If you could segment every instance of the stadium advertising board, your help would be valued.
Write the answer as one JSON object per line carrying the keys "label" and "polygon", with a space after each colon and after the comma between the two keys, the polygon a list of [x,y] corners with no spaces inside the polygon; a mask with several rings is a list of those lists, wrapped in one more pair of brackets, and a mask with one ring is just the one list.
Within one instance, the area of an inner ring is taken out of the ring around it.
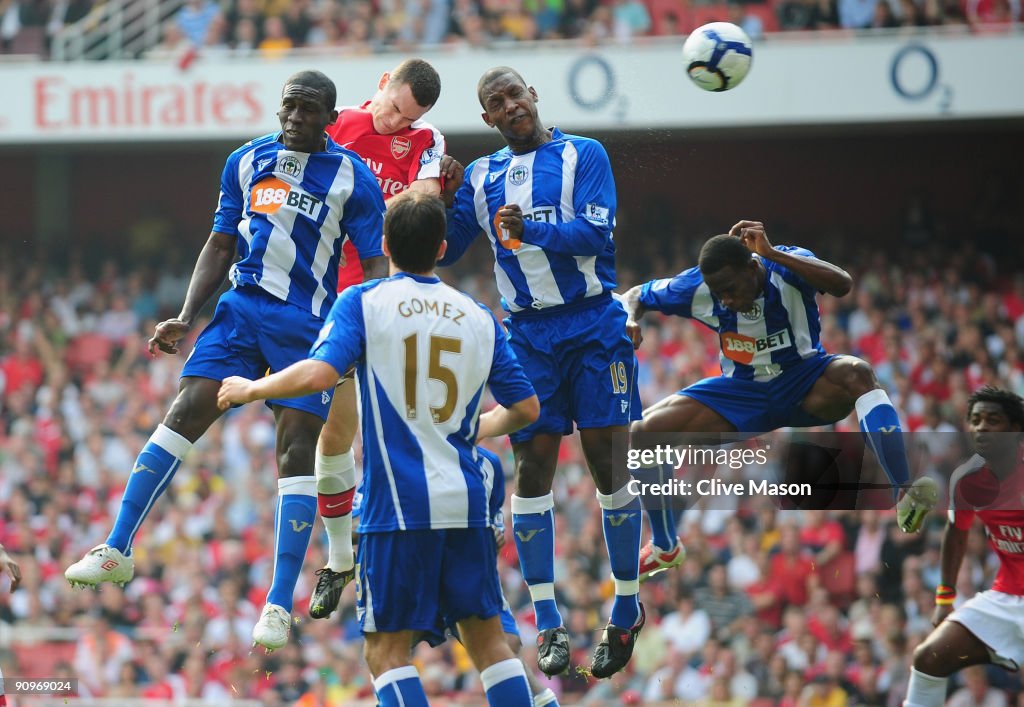
{"label": "stadium advertising board", "polygon": [[[825,38],[804,35],[776,38],[755,44],[753,69],[741,89],[722,94],[703,93],[690,84],[683,72],[679,41],[594,49],[556,48],[473,53],[456,51],[427,55],[444,79],[442,98],[429,117],[450,135],[486,132],[475,95],[476,80],[487,67],[504,62],[513,65],[537,88],[545,105],[544,112],[576,130],[731,127],[1024,117],[1024,34],[999,36],[904,36]],[[373,87],[373,78],[391,67],[396,57],[380,54],[369,58],[310,56],[270,61],[202,57],[183,70],[173,61],[9,64],[0,68],[7,98],[0,107],[0,143],[107,141],[171,141],[205,139],[242,139],[274,128],[279,86],[292,71],[313,67],[326,71],[338,84],[340,103],[356,103]]]}

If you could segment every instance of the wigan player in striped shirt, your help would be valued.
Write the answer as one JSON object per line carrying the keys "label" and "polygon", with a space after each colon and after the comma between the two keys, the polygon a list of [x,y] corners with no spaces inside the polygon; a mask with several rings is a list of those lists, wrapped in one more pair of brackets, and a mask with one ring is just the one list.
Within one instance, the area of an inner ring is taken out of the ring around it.
{"label": "wigan player in striped shirt", "polygon": [[[380,247],[384,205],[376,180],[359,156],[335,144],[323,131],[336,117],[336,86],[320,72],[306,71],[290,76],[283,89],[278,116],[282,131],[252,140],[233,152],[226,161],[212,232],[198,259],[180,316],[158,324],[149,344],[150,352],[178,353],[178,342],[189,332],[202,307],[228,275],[233,287],[220,297],[212,322],[202,331],[182,371],[178,397],[134,464],[110,536],[64,572],[71,584],[91,586],[104,582],[125,583],[134,575],[133,542],[153,503],[164,492],[195,441],[222,415],[216,399],[221,379],[231,375],[257,376],[304,359],[336,297],[339,254],[346,235],[357,244],[368,279],[385,275],[387,264]],[[295,584],[306,552],[316,514],[316,488],[313,472],[316,441],[332,400],[329,391],[300,398],[270,400],[277,426],[278,500],[275,521],[275,556],[273,580],[262,615],[253,632],[254,641],[272,651],[287,642]]]}
{"label": "wigan player in striped shirt", "polygon": [[[357,609],[377,698],[384,707],[424,707],[428,702],[411,657],[411,646],[446,619],[455,623],[480,676],[490,704],[529,707],[533,702],[522,665],[507,645],[499,616],[504,604],[498,576],[490,501],[494,469],[482,463],[476,447],[476,439],[512,432],[537,419],[540,404],[495,319],[486,308],[440,281],[433,272],[437,259],[444,253],[445,213],[441,199],[411,190],[391,200],[385,221],[385,251],[391,258],[391,277],[350,287],[339,297],[307,359],[256,382],[237,377],[225,379],[219,395],[221,405],[303,394],[335,387],[339,373],[356,363],[363,415],[364,469],[356,589]],[[480,416],[484,387],[488,386],[499,406]]]}
{"label": "wigan player in striped shirt", "polygon": [[[862,433],[887,474],[897,497],[910,479],[899,417],[868,363],[854,356],[827,354],[819,341],[820,325],[816,296],[819,292],[838,297],[846,296],[853,284],[848,273],[799,246],[771,246],[762,222],[740,221],[728,233],[710,238],[701,249],[698,265],[670,278],[655,280],[629,290],[624,297],[629,318],[627,330],[636,347],[643,341],[639,323],[647,310],[692,318],[719,333],[722,376],[704,379],[653,405],[630,430],[635,442],[646,433],[710,434],[700,442],[713,442],[718,433],[762,433],[783,427],[809,427],[834,423],[856,410]],[[648,506],[653,538],[641,553],[641,579],[681,563],[685,554],[675,532],[676,522],[671,502]],[[916,532],[937,499],[935,483],[923,476],[900,497],[897,509],[898,523],[904,532]],[[639,470],[638,475],[657,483],[673,471],[666,465]]]}
{"label": "wigan player in striped shirt", "polygon": [[605,536],[616,591],[609,623],[595,651],[591,671],[597,677],[608,677],[626,666],[644,621],[637,573],[642,516],[638,500],[629,492],[625,458],[614,460],[613,437],[625,438],[630,420],[639,419],[639,400],[635,384],[636,359],[625,329],[626,313],[612,294],[616,286],[614,228],[617,197],[609,158],[599,141],[544,127],[537,112],[538,95],[513,68],[497,67],[483,73],[477,88],[484,123],[498,130],[508,146],[469,165],[455,199],[448,229],[448,253],[441,264],[454,263],[480,233],[486,233],[495,256],[495,273],[512,346],[542,401],[541,419],[511,436],[516,465],[516,491],[512,498],[513,528],[523,573],[533,601],[538,624],[538,667],[550,676],[568,669],[570,654],[568,635],[554,598],[554,524],[552,486],[561,438],[578,428],[603,515]]}

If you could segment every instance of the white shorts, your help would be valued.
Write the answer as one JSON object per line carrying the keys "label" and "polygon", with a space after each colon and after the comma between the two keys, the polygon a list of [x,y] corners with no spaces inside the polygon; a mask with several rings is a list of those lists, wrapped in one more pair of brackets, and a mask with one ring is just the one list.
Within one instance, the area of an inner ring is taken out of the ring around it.
{"label": "white shorts", "polygon": [[992,590],[986,590],[975,595],[952,613],[947,620],[958,622],[988,647],[992,663],[1013,671],[1017,671],[1024,662],[1024,596],[1012,595]]}

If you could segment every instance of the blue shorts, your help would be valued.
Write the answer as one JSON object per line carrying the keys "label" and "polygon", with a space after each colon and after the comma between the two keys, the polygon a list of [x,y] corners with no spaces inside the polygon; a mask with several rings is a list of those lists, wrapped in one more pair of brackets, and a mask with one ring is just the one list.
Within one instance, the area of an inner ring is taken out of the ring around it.
{"label": "blue shorts", "polygon": [[[255,379],[263,377],[268,371],[276,372],[306,358],[323,325],[323,321],[293,304],[285,302],[255,286],[228,290],[220,297],[212,320],[200,335],[182,370],[181,377],[199,377],[220,380],[234,375]],[[267,400],[267,404],[302,410],[318,416],[326,421],[334,389],[297,398]]]}
{"label": "blue shorts", "polygon": [[626,314],[621,304],[609,296],[568,311],[541,315],[518,315],[505,320],[511,346],[542,403],[538,421],[509,436],[513,443],[525,441],[539,434],[572,434],[574,421],[579,428],[596,428],[624,425],[641,417],[642,409],[636,384],[637,362],[631,342],[625,332]]}
{"label": "blue shorts", "polygon": [[704,379],[680,391],[680,395],[688,396],[714,410],[736,427],[737,431],[747,433],[763,433],[783,427],[812,427],[831,423],[804,411],[800,405],[813,386],[836,356],[828,353],[803,360],[768,382],[760,382],[721,376]]}
{"label": "blue shorts", "polygon": [[356,590],[357,616],[363,633],[410,630],[423,633],[421,637],[436,645],[444,640],[443,627],[447,621],[454,623],[472,616],[485,619],[498,615],[505,605],[498,578],[493,528],[481,528],[434,530],[414,530],[360,534],[357,553]]}

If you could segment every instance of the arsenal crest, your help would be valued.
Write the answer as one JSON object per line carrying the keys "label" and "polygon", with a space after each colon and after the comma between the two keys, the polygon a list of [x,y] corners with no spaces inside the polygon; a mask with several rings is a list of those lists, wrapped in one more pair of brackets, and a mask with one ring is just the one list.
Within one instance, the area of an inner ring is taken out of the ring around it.
{"label": "arsenal crest", "polygon": [[401,136],[395,136],[391,142],[391,153],[395,159],[401,159],[408,155],[412,146],[411,141],[409,138]]}

